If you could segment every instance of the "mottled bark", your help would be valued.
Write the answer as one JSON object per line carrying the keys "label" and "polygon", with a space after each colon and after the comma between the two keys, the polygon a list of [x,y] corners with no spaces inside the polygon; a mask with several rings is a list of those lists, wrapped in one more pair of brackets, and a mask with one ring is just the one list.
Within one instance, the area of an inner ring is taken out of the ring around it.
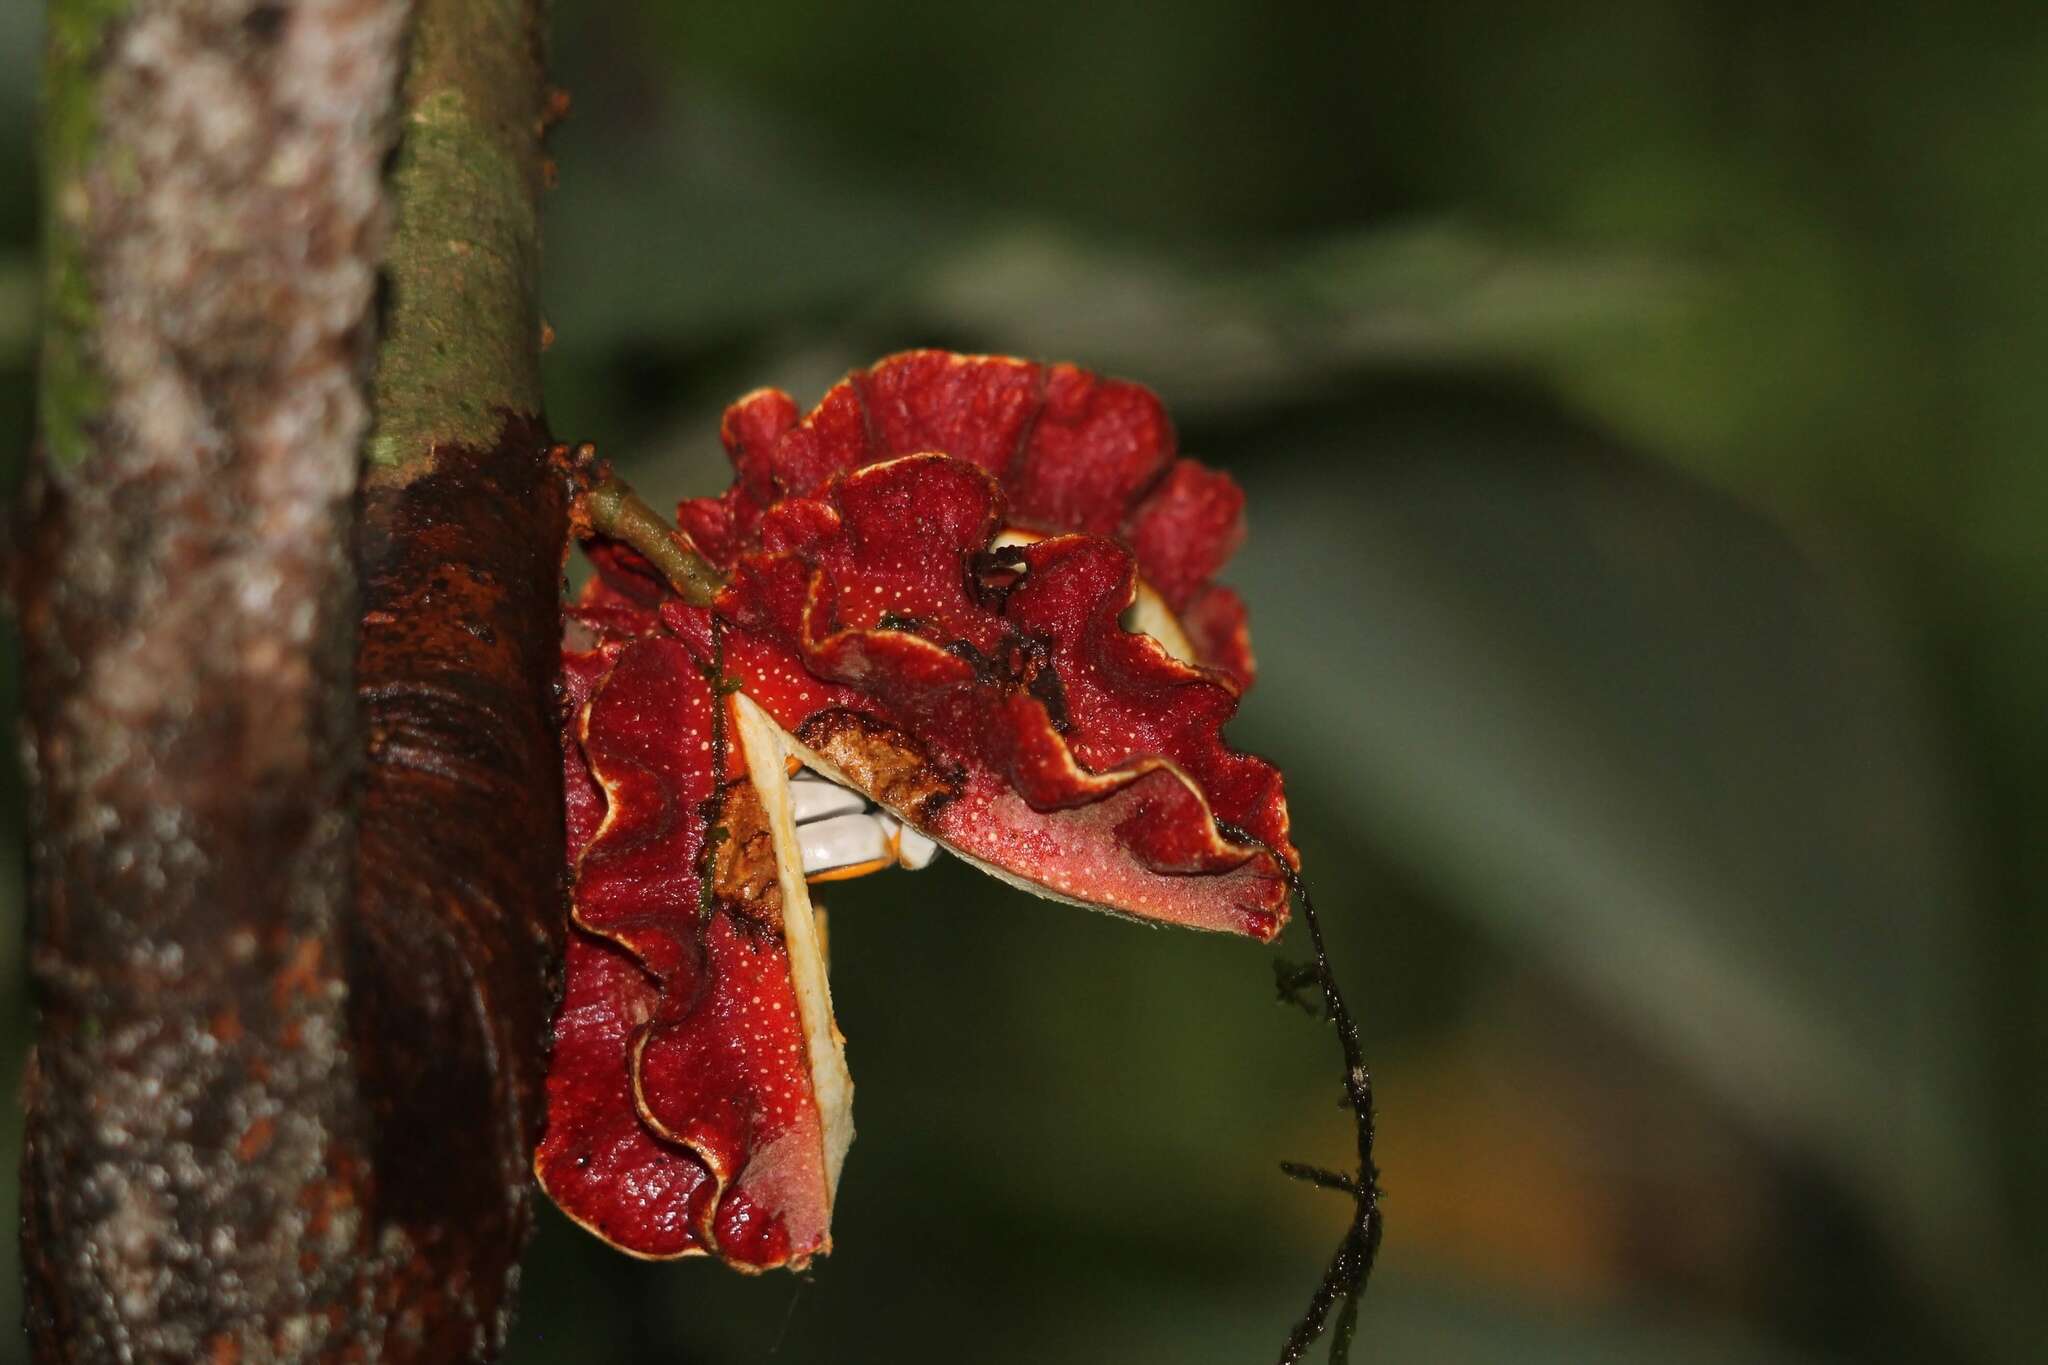
{"label": "mottled bark", "polygon": [[24,1200],[31,1340],[43,1360],[261,1358],[309,1352],[371,1332],[365,1117],[348,1051],[344,969],[353,841],[348,798],[361,753],[348,686],[354,637],[349,503],[369,414],[365,391],[383,213],[380,174],[403,43],[400,0],[312,0],[288,9],[230,0],[66,1],[51,14],[48,207],[52,321],[44,368],[45,462],[34,478],[32,530],[15,569],[24,637],[30,757],[36,786],[32,960],[43,1014],[30,1083]]}
{"label": "mottled bark", "polygon": [[[542,99],[537,0],[55,0],[46,96],[47,328],[42,373],[41,446],[11,570],[26,648],[29,753],[35,785],[33,958],[41,1006],[23,1177],[30,1339],[41,1360],[456,1359],[488,1355],[501,1339],[529,1215],[527,1186],[561,902],[559,776],[549,718],[563,516],[542,455],[534,297]],[[353,498],[367,451],[359,537]]]}
{"label": "mottled bark", "polygon": [[385,1289],[393,1306],[392,1358],[443,1360],[490,1353],[502,1337],[531,1216],[530,1162],[543,1120],[544,1067],[565,909],[560,753],[546,727],[558,654],[563,494],[542,459],[538,424],[508,419],[493,450],[440,447],[433,470],[398,486],[373,486],[364,505],[365,622],[358,677],[370,730],[370,768],[362,806],[359,929],[350,971],[355,1037],[374,1114],[379,1217],[403,1245]]}

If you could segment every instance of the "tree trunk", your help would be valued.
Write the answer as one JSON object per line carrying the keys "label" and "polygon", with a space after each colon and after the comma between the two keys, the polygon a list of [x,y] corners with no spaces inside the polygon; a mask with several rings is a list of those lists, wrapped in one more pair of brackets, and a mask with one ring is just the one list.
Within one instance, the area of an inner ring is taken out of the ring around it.
{"label": "tree trunk", "polygon": [[31,957],[41,1002],[22,1179],[30,1338],[39,1359],[458,1359],[490,1355],[501,1340],[530,1214],[525,1166],[536,1132],[550,984],[562,918],[559,765],[550,730],[564,508],[542,451],[535,296],[543,102],[538,0],[54,0],[46,78],[46,319],[38,458],[10,571],[23,632],[34,807]]}

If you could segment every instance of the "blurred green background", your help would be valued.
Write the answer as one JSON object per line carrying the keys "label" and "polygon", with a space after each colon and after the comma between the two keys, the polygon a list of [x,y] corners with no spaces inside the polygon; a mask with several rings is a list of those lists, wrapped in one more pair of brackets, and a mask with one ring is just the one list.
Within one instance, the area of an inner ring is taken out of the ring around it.
{"label": "blurred green background", "polygon": [[[550,415],[562,436],[597,439],[658,502],[724,485],[716,416],[742,390],[777,383],[810,402],[844,369],[915,343],[1073,359],[1152,383],[1179,418],[1184,449],[1236,472],[1250,492],[1251,540],[1229,575],[1250,599],[1263,674],[1232,735],[1285,765],[1300,842],[1379,1076],[1389,1235],[1361,1324],[1361,1360],[1451,1362],[2030,1361],[2048,1340],[2048,1107],[2035,1092],[2048,1058],[2048,553],[2048,16],[2040,6],[1546,0],[1491,6],[1056,2],[1024,7],[619,0],[558,7],[556,77],[574,94],[547,231]],[[1343,1202],[1281,1178],[1281,1157],[1343,1164],[1348,1136],[1329,1031],[1274,1003],[1267,952],[1051,907],[949,864],[830,889],[835,991],[860,1094],[832,1256],[805,1279],[633,1263],[546,1216],[510,1361],[1256,1361],[1272,1358],[1345,1221]],[[30,433],[35,5],[0,4],[0,431],[19,449]],[[17,857],[0,889],[0,1091],[15,1093],[24,1031]],[[18,1316],[12,1238],[0,1239],[0,1321]],[[19,846],[20,783],[9,775],[5,838]]]}

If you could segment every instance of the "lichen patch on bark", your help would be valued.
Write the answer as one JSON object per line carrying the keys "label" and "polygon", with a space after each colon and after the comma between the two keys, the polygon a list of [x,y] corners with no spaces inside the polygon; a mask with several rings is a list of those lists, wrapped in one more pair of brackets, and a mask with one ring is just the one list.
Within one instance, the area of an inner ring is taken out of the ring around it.
{"label": "lichen patch on bark", "polygon": [[416,467],[430,467],[437,445],[491,449],[504,413],[534,413],[540,410],[538,269],[543,117],[547,106],[541,79],[539,8],[532,0],[489,0],[460,4],[441,2],[421,5],[405,86],[406,127],[391,179],[398,214],[386,262],[390,294],[388,332],[376,373],[377,424],[368,447],[371,483],[400,482]]}
{"label": "lichen patch on bark", "polygon": [[226,1347],[257,1360],[373,1335],[362,1112],[348,1050],[340,944],[350,905],[351,803],[358,750],[349,677],[354,640],[350,499],[369,413],[364,393],[383,220],[381,174],[407,7],[399,0],[308,0],[265,21],[250,0],[64,0],[52,13],[47,107],[51,297],[42,398],[46,460],[28,500],[34,522],[17,575],[36,804],[34,965],[44,1014],[29,1096],[25,1207],[33,1344],[44,1359],[191,1358]]}

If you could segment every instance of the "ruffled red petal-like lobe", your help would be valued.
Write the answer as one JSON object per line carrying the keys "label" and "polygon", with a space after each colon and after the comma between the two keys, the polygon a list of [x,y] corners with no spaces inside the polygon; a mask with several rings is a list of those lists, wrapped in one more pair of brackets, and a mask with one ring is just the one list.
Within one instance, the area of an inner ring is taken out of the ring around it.
{"label": "ruffled red petal-like lobe", "polygon": [[620,647],[611,671],[586,706],[581,737],[586,760],[608,800],[606,823],[586,848],[577,869],[573,913],[579,926],[620,943],[660,981],[697,968],[695,935],[705,889],[699,866],[718,782],[710,751],[719,699],[679,641],[651,636]]}
{"label": "ruffled red petal-like lobe", "polygon": [[1257,669],[1250,641],[1247,610],[1241,597],[1232,589],[1216,583],[1198,590],[1180,613],[1180,619],[1199,659],[1232,675],[1242,689],[1250,686]]}
{"label": "ruffled red petal-like lobe", "polygon": [[[616,652],[603,652],[601,645],[627,643],[657,628],[663,604],[673,599],[673,592],[649,562],[628,546],[612,541],[591,541],[584,547],[595,572],[565,609],[566,633],[562,664],[565,697],[573,697],[575,709],[568,713],[573,720],[610,667]],[[565,761],[590,781],[574,726],[563,736]],[[582,841],[571,840],[572,860],[582,852]],[[581,676],[595,668],[595,676]]]}
{"label": "ruffled red petal-like lobe", "polygon": [[[728,706],[683,638],[657,631],[564,657],[563,685],[572,709],[565,749],[570,847],[578,852],[574,920],[549,1081],[549,1127],[536,1159],[536,1174],[569,1216],[634,1254],[659,1258],[709,1250],[748,1270],[802,1263],[827,1247],[830,1204],[821,1128],[779,911],[725,903],[709,879],[710,830],[717,819],[735,823],[737,802],[754,800],[750,784],[730,775]],[[602,576],[585,590],[586,609],[617,610],[618,591]]]}
{"label": "ruffled red petal-like lobe", "polygon": [[823,567],[842,590],[832,602],[837,625],[872,629],[891,621],[920,624],[950,641],[964,639],[986,650],[1003,637],[994,615],[976,598],[973,556],[987,550],[1003,523],[1000,497],[988,475],[963,461],[922,456],[871,466],[835,484],[831,499],[791,500],[770,511],[763,531],[767,556]]}
{"label": "ruffled red petal-like lobe", "polygon": [[830,1214],[822,1135],[804,1051],[804,1038],[780,928],[722,913],[713,917],[702,933],[702,966],[687,982],[668,982],[670,992],[691,991],[686,1008],[662,1008],[641,1037],[634,1061],[634,1082],[640,1113],[659,1133],[696,1153],[725,1189],[708,1234],[720,1256],[755,1269],[805,1261],[826,1247]]}
{"label": "ruffled red petal-like lobe", "polygon": [[1243,492],[1228,475],[1182,458],[1131,513],[1123,532],[1145,570],[1146,579],[1178,613],[1200,587],[1217,572],[1243,542]]}
{"label": "ruffled red petal-like lobe", "polygon": [[577,734],[582,712],[610,669],[617,649],[601,647],[585,651],[564,649],[559,674],[565,802],[566,849],[572,868],[602,824],[606,803],[604,794],[583,758]]}
{"label": "ruffled red petal-like lobe", "polygon": [[[1001,489],[976,467],[940,456],[909,456],[846,473],[818,498],[779,504],[767,517],[775,549],[744,557],[715,609],[743,636],[774,641],[765,677],[728,657],[741,686],[802,742],[818,749],[820,733],[858,753],[842,719],[851,712],[883,728],[891,772],[908,749],[945,794],[927,819],[905,812],[961,852],[1052,893],[1126,912],[1269,939],[1284,922],[1290,847],[1279,774],[1261,760],[1229,749],[1220,731],[1238,703],[1235,689],[1118,624],[1136,588],[1131,551],[1107,538],[1068,534],[996,556],[990,542],[1004,520]],[[819,686],[791,687],[796,665]]]}
{"label": "ruffled red petal-like lobe", "polygon": [[678,524],[707,558],[723,568],[753,540],[760,512],[779,496],[776,475],[776,457],[782,438],[799,423],[795,401],[779,390],[760,388],[727,407],[721,426],[721,438],[737,474],[734,484],[720,497],[683,500],[678,506]]}
{"label": "ruffled red petal-like lobe", "polygon": [[849,381],[843,381],[828,391],[817,407],[776,442],[771,459],[773,481],[778,496],[800,496],[823,485],[832,475],[878,457],[883,453],[872,445],[864,408],[858,389]]}
{"label": "ruffled red petal-like lobe", "polygon": [[799,423],[799,413],[790,395],[775,389],[758,389],[727,407],[721,425],[721,439],[737,472],[740,484],[749,497],[764,505],[776,499],[774,454],[782,438]]}
{"label": "ruffled red petal-like lobe", "polygon": [[1064,363],[1046,368],[1042,406],[1023,457],[1004,482],[1014,523],[1035,530],[1116,535],[1132,503],[1174,462],[1176,435],[1161,403],[1149,390],[1128,382],[1104,379]]}
{"label": "ruffled red petal-like lobe", "polygon": [[1015,630],[1047,639],[1064,701],[1066,727],[1062,737],[1082,766],[1098,773],[1157,758],[1173,763],[1192,780],[1214,817],[1277,850],[1289,846],[1280,774],[1268,762],[1227,747],[1221,728],[1235,713],[1239,697],[1208,673],[1175,660],[1152,638],[1121,630],[1117,620],[1134,595],[1134,567],[1128,552],[1117,542],[1098,537],[1069,535],[1041,540],[1024,550],[1027,571],[1005,602],[1004,619]]}
{"label": "ruffled red petal-like lobe", "polygon": [[866,457],[873,459],[920,452],[941,452],[972,463],[1002,480],[1017,456],[1041,406],[1039,366],[1007,357],[966,356],[928,350],[902,354],[851,377],[849,381],[863,399],[874,441]]}
{"label": "ruffled red petal-like lobe", "polygon": [[[760,548],[764,513],[777,499],[813,497],[837,473],[898,456],[932,452],[951,455],[994,474],[1004,486],[1013,523],[1034,531],[1121,535],[1134,548],[1140,572],[1177,612],[1191,602],[1241,540],[1241,496],[1227,476],[1176,456],[1174,428],[1155,395],[1138,385],[1101,378],[1074,366],[928,350],[893,355],[835,385],[801,422],[786,393],[758,390],[729,409],[723,431],[738,477],[721,497],[686,500],[678,509],[679,523],[709,560],[728,571],[745,552]],[[1204,654],[1202,660],[1228,669],[1249,685],[1249,644],[1227,657]]]}
{"label": "ruffled red petal-like lobe", "polygon": [[735,557],[752,542],[761,504],[748,495],[740,483],[736,482],[724,494],[714,497],[687,499],[678,504],[677,524],[705,558],[722,569],[729,567]]}
{"label": "ruffled red petal-like lobe", "polygon": [[635,1105],[626,1061],[635,1035],[652,1014],[660,995],[654,983],[625,951],[591,935],[572,932],[566,945],[564,994],[557,1015],[547,1083],[548,1127],[535,1157],[535,1173],[544,1190],[568,1216],[609,1243],[646,1259],[668,1259],[710,1250],[700,1231],[711,1216],[717,1185],[704,1165],[689,1150],[661,1139],[643,1122]]}
{"label": "ruffled red petal-like lobe", "polygon": [[[537,1179],[567,1214],[605,1240],[643,1257],[662,1259],[704,1252],[697,1229],[707,1216],[714,1186],[708,1171],[692,1154],[657,1139],[638,1117],[624,1060],[634,1031],[652,1015],[658,995],[654,982],[623,951],[589,934],[572,931],[565,946],[565,995],[558,1009],[547,1084],[548,1128],[534,1160]],[[602,825],[607,800],[584,760],[576,734],[582,710],[609,670],[617,649],[564,652],[560,677],[563,691],[565,810],[568,851],[573,864]],[[585,594],[594,612],[612,611],[609,591],[595,581]]]}

